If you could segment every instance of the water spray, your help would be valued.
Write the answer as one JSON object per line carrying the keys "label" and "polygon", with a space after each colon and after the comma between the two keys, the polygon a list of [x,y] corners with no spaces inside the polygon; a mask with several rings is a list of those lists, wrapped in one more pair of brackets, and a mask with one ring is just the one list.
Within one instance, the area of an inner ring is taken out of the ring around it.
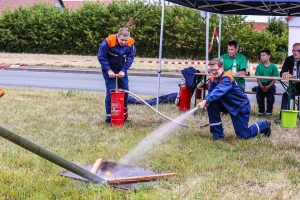
{"label": "water spray", "polygon": [[[206,127],[210,125],[208,124],[197,126],[193,126],[179,122],[172,119],[164,115],[155,109],[145,101],[133,93],[129,91],[125,90],[125,92],[133,96],[141,101],[146,105],[153,110],[158,114],[167,119],[168,119],[168,120],[183,126],[188,127]],[[194,112],[199,108],[197,107],[193,109],[193,113]]]}
{"label": "water spray", "polygon": [[194,108],[182,114],[176,118],[176,119],[161,125],[151,133],[147,135],[144,139],[129,152],[123,157],[118,161],[121,163],[132,163],[137,164],[146,156],[148,151],[149,151],[153,148],[161,144],[173,135],[176,128],[177,127],[174,123],[179,123],[185,119],[189,116],[193,114],[194,111],[199,108]]}
{"label": "water spray", "polygon": [[[119,75],[115,74],[116,81],[116,85],[115,89],[110,91],[111,97],[111,102],[112,100],[111,107],[111,125],[118,126],[120,126],[124,124],[124,115],[123,117],[124,110],[128,109],[123,107],[124,103],[125,93],[127,93],[138,99],[150,108],[163,117],[168,120],[185,127],[205,127],[209,126],[209,124],[194,126],[193,126],[179,122],[168,117],[161,113],[150,105],[145,101],[135,94],[127,90],[120,89],[119,91],[118,86],[118,81]],[[193,109],[193,113],[194,112],[199,108],[197,107]]]}

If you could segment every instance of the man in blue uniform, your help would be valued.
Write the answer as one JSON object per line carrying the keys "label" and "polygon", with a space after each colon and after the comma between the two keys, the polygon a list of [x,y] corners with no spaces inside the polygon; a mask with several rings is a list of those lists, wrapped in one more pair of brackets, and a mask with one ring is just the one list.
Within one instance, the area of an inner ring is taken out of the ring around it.
{"label": "man in blue uniform", "polygon": [[224,68],[222,59],[215,58],[210,61],[209,66],[209,71],[213,76],[210,77],[210,86],[208,90],[208,94],[204,100],[196,106],[201,109],[207,107],[208,114],[210,126],[210,132],[214,135],[210,138],[213,140],[219,140],[224,138],[224,133],[220,113],[226,109],[230,113],[235,132],[238,137],[244,139],[248,139],[256,136],[261,133],[268,138],[271,134],[271,122],[268,120],[263,120],[256,123],[248,127],[248,124],[250,116],[251,107],[250,102],[248,98],[242,91],[238,85],[235,81],[230,72],[224,72]]}
{"label": "man in blue uniform", "polygon": [[[130,37],[130,31],[126,28],[120,28],[117,34],[111,35],[106,38],[102,43],[99,48],[98,55],[98,60],[101,65],[102,73],[105,81],[106,87],[106,96],[105,100],[106,114],[106,123],[110,124],[111,118],[111,103],[110,90],[116,88],[116,76],[119,76],[118,83],[118,88],[123,88],[121,89],[129,90],[128,81],[128,76],[127,71],[131,66],[134,60],[135,52],[134,39]],[[128,94],[125,92],[124,107],[127,107],[128,101]],[[127,111],[124,111],[124,117]]]}

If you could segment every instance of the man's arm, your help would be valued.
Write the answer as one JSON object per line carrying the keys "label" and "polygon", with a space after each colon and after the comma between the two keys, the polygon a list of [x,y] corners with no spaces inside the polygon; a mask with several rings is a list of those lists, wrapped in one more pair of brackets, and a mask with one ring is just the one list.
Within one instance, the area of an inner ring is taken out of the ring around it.
{"label": "man's arm", "polygon": [[[276,65],[274,64],[272,64],[272,75],[270,76],[279,77],[278,69]],[[272,87],[276,82],[278,80],[272,80],[270,84],[267,86],[266,87],[266,91],[268,91],[268,89]]]}
{"label": "man's arm", "polygon": [[[255,72],[255,74],[253,75],[257,76],[261,76],[261,74],[260,69],[261,69],[260,65],[261,64],[257,65]],[[258,78],[257,77],[257,82],[260,88],[263,90],[263,86],[264,87],[262,84],[260,79]]]}
{"label": "man's arm", "polygon": [[244,56],[242,56],[240,64],[239,71],[236,73],[239,75],[246,75],[247,61],[246,57]]}
{"label": "man's arm", "polygon": [[292,74],[289,74],[292,72],[289,72],[289,63],[288,58],[290,57],[287,57],[284,62],[283,66],[281,70],[280,75],[282,78],[291,78],[292,76]]}
{"label": "man's arm", "polygon": [[225,94],[232,88],[232,84],[230,78],[228,76],[224,76],[219,84],[209,93],[205,99],[207,103],[209,103],[211,102],[219,99]]}
{"label": "man's arm", "polygon": [[267,90],[274,85],[277,80],[272,80],[272,82],[267,86],[266,87]]}
{"label": "man's arm", "polygon": [[136,52],[135,46],[133,43],[130,49],[130,52],[127,58],[127,60],[123,65],[121,71],[126,72],[131,66],[134,60],[134,59]]}
{"label": "man's arm", "polygon": [[260,79],[258,78],[257,77],[257,82],[261,89],[263,89],[264,86],[262,84]]}
{"label": "man's arm", "polygon": [[109,71],[110,71],[109,61],[108,63],[107,55],[109,51],[109,46],[106,40],[106,38],[101,44],[98,51],[98,60],[101,65],[102,69],[103,69],[108,72]]}

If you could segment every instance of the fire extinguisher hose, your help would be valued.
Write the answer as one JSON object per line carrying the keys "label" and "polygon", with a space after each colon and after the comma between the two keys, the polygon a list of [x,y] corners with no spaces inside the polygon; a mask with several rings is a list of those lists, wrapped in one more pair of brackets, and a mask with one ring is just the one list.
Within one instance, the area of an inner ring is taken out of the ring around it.
{"label": "fire extinguisher hose", "polygon": [[[133,96],[141,101],[146,105],[153,110],[158,114],[167,119],[173,122],[186,127],[193,127],[190,125],[179,122],[176,121],[164,115],[155,109],[145,101],[133,93],[129,91],[125,90],[125,92]],[[210,125],[208,124],[204,124],[206,125],[194,126],[195,127],[205,127]]]}

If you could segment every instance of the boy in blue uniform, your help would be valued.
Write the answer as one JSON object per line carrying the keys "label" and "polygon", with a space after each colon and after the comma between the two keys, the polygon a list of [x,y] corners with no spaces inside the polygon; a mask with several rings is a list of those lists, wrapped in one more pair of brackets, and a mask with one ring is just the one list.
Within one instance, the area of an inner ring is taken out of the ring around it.
{"label": "boy in blue uniform", "polygon": [[222,59],[215,58],[210,61],[209,66],[209,71],[213,76],[210,77],[210,86],[208,90],[209,93],[204,100],[196,106],[201,109],[207,107],[208,114],[210,126],[210,132],[214,135],[210,138],[213,140],[219,140],[224,138],[224,133],[220,113],[226,109],[230,113],[235,132],[238,137],[244,139],[248,139],[256,136],[261,133],[268,138],[271,134],[271,122],[266,120],[260,121],[248,127],[248,124],[250,116],[251,107],[250,102],[248,98],[242,91],[238,85],[235,81],[230,72],[224,72],[224,68]]}
{"label": "boy in blue uniform", "polygon": [[[105,102],[106,112],[107,116],[105,121],[109,124],[111,120],[111,103],[110,90],[116,88],[116,74],[119,77],[118,82],[118,87],[129,91],[128,80],[128,76],[127,71],[131,66],[134,60],[135,52],[134,39],[130,37],[130,31],[126,28],[120,28],[117,34],[111,35],[106,38],[102,43],[99,48],[98,55],[98,60],[101,65],[102,73],[105,81],[106,87],[106,95]],[[128,101],[128,94],[125,92],[124,107],[127,107]],[[124,117],[127,111],[124,111]]]}
{"label": "boy in blue uniform", "polygon": [[[276,86],[274,85],[276,81],[277,80],[267,79],[257,79],[258,86],[256,88],[256,95],[258,106],[258,115],[259,117],[264,115],[271,116],[273,111],[273,107],[275,100]],[[279,77],[278,69],[276,65],[270,62],[271,53],[270,50],[266,49],[261,51],[260,58],[261,58],[261,62],[257,67],[255,72],[255,76],[270,76]],[[265,113],[265,111],[265,97],[267,100],[267,108]]]}

